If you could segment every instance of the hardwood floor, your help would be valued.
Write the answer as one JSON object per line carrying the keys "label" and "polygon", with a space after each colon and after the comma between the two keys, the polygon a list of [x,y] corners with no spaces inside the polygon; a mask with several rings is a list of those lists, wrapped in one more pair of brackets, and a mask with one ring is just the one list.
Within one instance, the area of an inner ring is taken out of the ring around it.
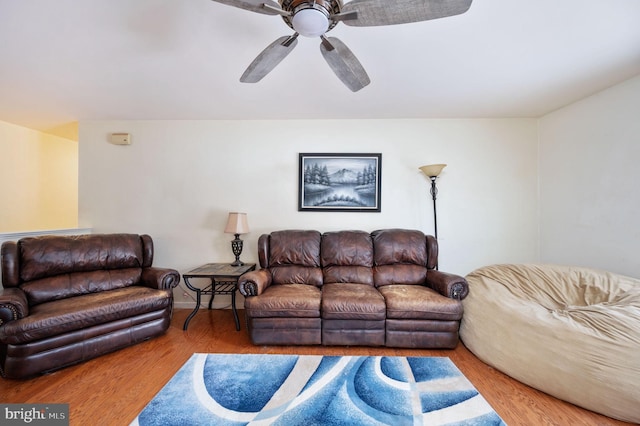
{"label": "hardwood floor", "polygon": [[208,310],[198,312],[191,322],[187,333],[181,329],[189,310],[176,310],[169,331],[161,337],[46,375],[23,381],[0,379],[0,401],[11,403],[69,403],[71,425],[128,425],[135,417],[193,353],[281,353],[339,355],[448,356],[474,385],[508,425],[628,425],[559,400],[520,383],[481,362],[461,344],[454,350],[419,350],[355,347],[290,346],[282,347],[254,346],[250,342],[245,329],[243,311],[240,311],[242,331],[236,332],[231,310]]}

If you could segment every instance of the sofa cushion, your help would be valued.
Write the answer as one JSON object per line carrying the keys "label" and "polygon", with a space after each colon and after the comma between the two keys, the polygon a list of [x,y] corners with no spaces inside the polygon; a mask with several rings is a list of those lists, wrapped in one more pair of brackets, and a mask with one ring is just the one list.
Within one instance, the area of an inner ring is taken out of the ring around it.
{"label": "sofa cushion", "polygon": [[279,284],[307,284],[315,286],[321,286],[323,282],[320,266],[320,246],[321,236],[318,231],[286,230],[271,233],[269,237],[269,251],[268,262],[272,275],[273,282]]}
{"label": "sofa cushion", "polygon": [[172,290],[160,290],[139,286],[132,286],[124,288],[79,296],[40,304],[32,308],[28,316],[19,320],[9,322],[0,327],[0,342],[8,344],[22,344],[118,320],[146,313],[164,309],[172,304]]}
{"label": "sofa cushion", "polygon": [[374,231],[372,234],[375,255],[374,258],[375,265],[411,264],[420,265],[426,267],[427,263],[427,241],[425,236],[421,231],[400,229],[389,229],[385,230]]}
{"label": "sofa cushion", "polygon": [[417,285],[389,285],[378,288],[385,300],[387,310],[386,315],[388,319],[412,319],[435,320],[461,320],[463,311],[462,303],[458,300],[445,297],[428,287]]}
{"label": "sofa cushion", "polygon": [[21,288],[27,295],[30,305],[34,305],[50,301],[92,293],[116,289],[138,284],[140,282],[142,270],[139,268],[125,268],[127,269],[103,270],[65,274],[40,279],[28,282],[22,285]]}
{"label": "sofa cushion", "polygon": [[350,283],[333,283],[322,286],[322,319],[372,320],[384,320],[386,315],[384,299],[378,290],[372,286],[364,284]]}
{"label": "sofa cushion", "polygon": [[138,268],[143,266],[143,251],[140,236],[133,234],[90,234],[92,235],[69,236],[48,236],[24,238],[19,241],[21,270],[20,271],[21,281],[27,281],[63,274],[104,269]]}
{"label": "sofa cushion", "polygon": [[269,251],[269,266],[294,265],[310,267],[320,267],[320,248],[321,234],[317,231],[308,231],[289,230],[285,231],[277,231],[270,234]]}
{"label": "sofa cushion", "polygon": [[387,229],[372,232],[374,248],[374,282],[377,287],[393,284],[422,284],[426,282],[427,272],[427,238],[421,231],[400,229]]}
{"label": "sofa cushion", "polygon": [[272,284],[260,295],[249,297],[245,299],[245,308],[249,317],[295,317],[320,318],[321,291],[318,287],[302,284]]}
{"label": "sofa cushion", "polygon": [[338,232],[328,232],[323,234],[321,246],[321,258],[323,267],[334,266],[362,266],[369,267],[373,266],[373,245],[370,234],[363,231],[340,231]]}
{"label": "sofa cushion", "polygon": [[318,287],[323,284],[323,279],[322,270],[319,268],[308,267],[302,266],[291,265],[287,266],[272,267],[270,270],[271,272],[272,282],[276,284],[304,284]]}
{"label": "sofa cushion", "polygon": [[366,284],[370,286],[374,286],[373,273],[372,268],[361,266],[331,266],[323,268],[323,280],[325,285],[329,283],[357,283]]}
{"label": "sofa cushion", "polygon": [[394,265],[375,266],[373,272],[375,285],[378,287],[395,284],[408,285],[421,285],[425,283],[427,278],[427,268],[422,266],[409,264],[398,264]]}
{"label": "sofa cushion", "polygon": [[323,271],[324,283],[360,283],[373,285],[373,275],[372,271],[373,261],[373,245],[370,234],[363,231],[340,231],[338,232],[328,232],[322,235],[321,252],[321,260]]}

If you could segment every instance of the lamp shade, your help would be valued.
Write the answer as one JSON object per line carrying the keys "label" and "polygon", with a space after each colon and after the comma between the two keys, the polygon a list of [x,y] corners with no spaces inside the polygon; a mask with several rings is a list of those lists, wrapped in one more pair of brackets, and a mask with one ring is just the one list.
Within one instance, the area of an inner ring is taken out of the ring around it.
{"label": "lamp shade", "polygon": [[442,170],[446,165],[447,164],[434,164],[430,165],[426,165],[418,168],[428,177],[436,177],[440,174]]}
{"label": "lamp shade", "polygon": [[229,214],[227,223],[224,232],[234,234],[245,234],[249,232],[249,228],[247,218],[247,214],[238,212],[230,212]]}

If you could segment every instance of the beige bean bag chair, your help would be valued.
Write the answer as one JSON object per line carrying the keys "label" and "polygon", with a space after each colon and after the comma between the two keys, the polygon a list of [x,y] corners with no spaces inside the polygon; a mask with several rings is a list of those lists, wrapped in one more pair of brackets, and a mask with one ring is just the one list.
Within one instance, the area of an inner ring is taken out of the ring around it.
{"label": "beige bean bag chair", "polygon": [[583,268],[546,265],[493,265],[476,270],[466,277],[469,284],[469,295],[463,300],[464,314],[460,329],[460,336],[466,347],[485,363],[526,384],[563,400],[610,417],[640,424],[640,280],[609,273]]}

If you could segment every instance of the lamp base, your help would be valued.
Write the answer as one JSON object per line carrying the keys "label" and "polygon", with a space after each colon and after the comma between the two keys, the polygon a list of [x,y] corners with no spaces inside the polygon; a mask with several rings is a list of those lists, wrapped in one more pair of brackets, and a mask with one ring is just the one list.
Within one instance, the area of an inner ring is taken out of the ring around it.
{"label": "lamp base", "polygon": [[242,252],[243,248],[243,241],[239,238],[239,234],[235,234],[235,238],[231,241],[232,251],[235,256],[235,261],[230,265],[235,266],[242,266],[245,264],[240,260],[240,256]]}

